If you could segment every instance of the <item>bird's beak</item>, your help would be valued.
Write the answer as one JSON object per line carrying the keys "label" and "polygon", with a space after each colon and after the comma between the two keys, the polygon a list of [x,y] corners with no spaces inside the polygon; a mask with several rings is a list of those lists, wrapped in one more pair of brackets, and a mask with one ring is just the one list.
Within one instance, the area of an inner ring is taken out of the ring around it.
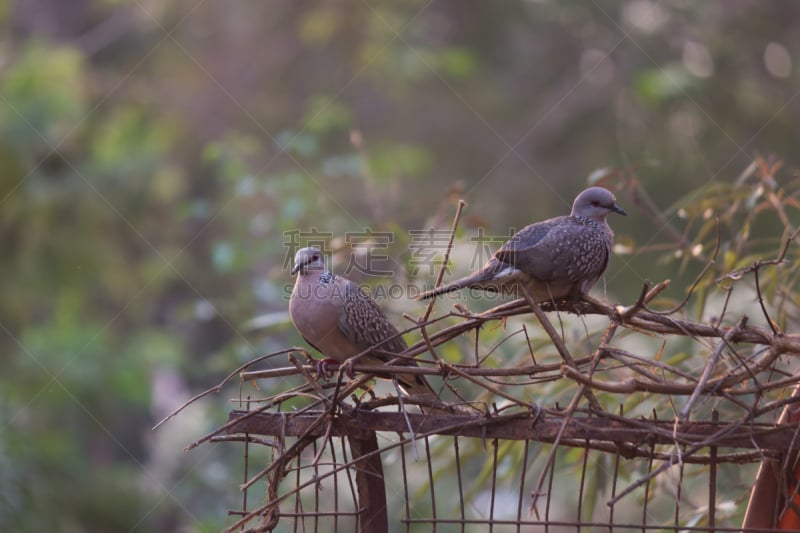
{"label": "bird's beak", "polygon": [[306,265],[302,263],[298,263],[292,268],[291,273],[291,275],[294,275],[298,273],[303,266],[305,266]]}
{"label": "bird's beak", "polygon": [[616,204],[614,204],[611,208],[611,210],[623,216],[627,216],[627,214],[625,210]]}

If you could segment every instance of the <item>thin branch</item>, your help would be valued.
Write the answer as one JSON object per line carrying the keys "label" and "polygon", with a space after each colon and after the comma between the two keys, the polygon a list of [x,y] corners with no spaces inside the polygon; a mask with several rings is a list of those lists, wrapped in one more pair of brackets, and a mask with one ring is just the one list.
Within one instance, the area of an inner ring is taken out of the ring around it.
{"label": "thin branch", "polygon": [[678,419],[679,421],[687,420],[694,404],[697,400],[701,392],[706,386],[712,370],[721,354],[724,348],[728,346],[729,341],[737,331],[746,325],[747,318],[743,317],[739,324],[736,327],[729,330],[718,344],[716,349],[712,353],[711,357],[707,361],[702,374],[695,388],[685,406],[679,414]]}
{"label": "thin branch", "polygon": [[684,299],[677,305],[670,309],[662,311],[655,311],[648,308],[648,311],[655,314],[670,315],[677,313],[687,304],[697,287],[715,263],[717,258],[721,241],[719,219],[717,216],[716,221],[716,237],[714,250],[711,257],[706,263],[701,271],[690,286]]}
{"label": "thin branch", "polygon": [[[549,320],[524,285],[520,285],[521,290],[533,313],[537,318],[550,338],[559,353],[567,365],[577,370],[577,366],[575,361],[561,338],[555,330]],[[604,411],[595,397],[591,390],[583,390],[584,393],[592,408],[600,412]]]}
{"label": "thin branch", "polygon": [[[458,203],[456,213],[451,228],[450,237],[446,248],[442,265],[438,273],[434,286],[434,288],[438,288],[442,282],[448,263],[456,232],[461,216],[463,210],[466,205],[466,203],[462,198]],[[422,319],[421,322],[426,322],[430,316],[434,307],[436,296],[434,295],[429,301]]]}
{"label": "thin branch", "polygon": [[210,394],[218,393],[224,386],[228,382],[235,376],[239,374],[245,369],[260,362],[275,356],[295,352],[301,352],[309,355],[305,348],[295,347],[285,349],[260,356],[239,366],[239,367],[227,375],[219,384],[204,391],[191,398],[170,413],[152,428],[153,431],[157,429],[168,420],[175,416],[188,406],[200,399]]}

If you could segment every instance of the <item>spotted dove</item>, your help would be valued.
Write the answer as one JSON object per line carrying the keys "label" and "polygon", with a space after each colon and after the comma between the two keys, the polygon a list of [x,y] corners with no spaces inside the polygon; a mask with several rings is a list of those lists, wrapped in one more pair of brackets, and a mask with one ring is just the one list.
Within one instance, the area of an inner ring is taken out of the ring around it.
{"label": "spotted dove", "polygon": [[[361,360],[364,364],[381,365],[394,359],[391,354],[399,354],[407,350],[407,344],[373,299],[351,280],[336,275],[325,269],[323,254],[317,247],[307,247],[299,250],[295,256],[295,264],[291,274],[298,274],[289,305],[290,317],[296,328],[306,341],[327,358],[317,366],[323,374],[328,363],[340,363],[373,347],[372,352]],[[417,398],[436,399],[436,395],[423,376],[412,374],[398,374],[397,378],[406,393]],[[398,359],[392,364],[417,366],[414,362],[405,359]]]}
{"label": "spotted dove", "polygon": [[510,238],[481,269],[464,278],[423,293],[417,296],[418,301],[467,287],[468,288],[510,294],[516,294],[521,283],[537,302],[562,300],[585,296],[603,273],[608,265],[614,235],[606,220],[606,216],[611,212],[626,215],[611,192],[601,187],[590,187],[575,197],[570,216],[560,216],[526,226]]}

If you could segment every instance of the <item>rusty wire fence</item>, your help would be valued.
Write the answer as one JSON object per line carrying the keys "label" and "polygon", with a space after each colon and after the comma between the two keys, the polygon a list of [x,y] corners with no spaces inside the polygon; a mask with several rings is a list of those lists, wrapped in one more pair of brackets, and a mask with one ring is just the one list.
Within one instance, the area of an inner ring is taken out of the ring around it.
{"label": "rusty wire fence", "polygon": [[[693,242],[676,232],[676,248],[707,264],[679,302],[660,297],[669,282],[644,285],[637,301],[616,307],[588,298],[578,302],[547,302],[533,306],[529,296],[475,313],[459,302],[444,314],[434,315],[432,304],[401,333],[419,340],[399,357],[413,357],[418,366],[366,366],[356,356],[347,362],[356,375],[349,379],[343,367],[335,377],[316,377],[314,361],[304,348],[292,347],[258,357],[232,372],[221,383],[176,409],[162,423],[199,398],[219,391],[237,377],[240,388],[227,422],[189,445],[239,446],[244,454],[240,506],[232,510],[228,531],[495,532],[761,531],[800,530],[800,474],[797,451],[800,446],[800,375],[798,371],[800,306],[794,288],[800,276],[800,255],[792,245],[800,232],[791,224],[788,209],[800,209],[800,180],[791,191],[778,188],[773,177],[779,166],[758,160],[730,187],[682,205],[700,228]],[[440,402],[404,397],[391,381],[372,379],[373,374],[422,373],[440,392]],[[784,225],[784,235],[755,241],[736,232],[764,213],[773,213]],[[710,206],[725,212],[731,238],[721,237],[720,221],[707,216]]]}
{"label": "rusty wire fence", "polygon": [[[682,463],[671,456],[675,446],[641,432],[638,456],[631,456],[621,444],[613,451],[590,438],[564,440],[558,448],[541,441],[555,439],[561,421],[542,422],[554,430],[548,434],[531,431],[535,438],[520,439],[492,436],[506,433],[507,425],[530,427],[531,419],[501,420],[489,424],[495,431],[474,424],[475,431],[454,430],[422,437],[412,443],[406,433],[368,431],[357,427],[398,427],[405,423],[399,416],[365,416],[315,437],[307,449],[297,455],[270,496],[269,505],[235,510],[232,514],[264,524],[248,530],[313,531],[420,531],[741,531],[738,509],[746,504],[759,455],[735,447],[709,446]],[[234,426],[236,431],[278,433],[283,422],[269,416],[257,416]],[[293,427],[309,438],[317,434],[308,430],[314,419],[310,417]],[[724,487],[723,494],[738,492],[738,498],[718,498],[718,487]],[[422,432],[426,429],[420,415],[412,415],[413,422]],[[709,425],[695,435],[700,439],[719,426]],[[537,510],[531,510],[532,492],[540,494]],[[459,436],[451,433],[486,433],[486,436]],[[233,412],[232,417],[240,420],[247,412]],[[542,472],[545,484],[537,489]],[[592,434],[585,427],[580,433]]]}

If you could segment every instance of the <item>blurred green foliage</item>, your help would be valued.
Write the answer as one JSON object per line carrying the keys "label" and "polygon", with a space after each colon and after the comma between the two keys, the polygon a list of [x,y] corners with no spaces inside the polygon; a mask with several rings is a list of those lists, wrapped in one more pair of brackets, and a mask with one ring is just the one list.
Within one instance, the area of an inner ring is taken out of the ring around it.
{"label": "blurred green foliage", "polygon": [[[317,229],[334,234],[334,248],[342,249],[345,231],[395,231],[389,254],[397,260],[396,279],[405,280],[410,228],[447,227],[457,198],[469,201],[464,233],[483,227],[494,234],[567,211],[572,197],[596,168],[631,169],[680,233],[689,227],[678,209],[723,211],[716,188],[732,182],[757,152],[786,158],[784,177],[797,174],[797,69],[785,73],[766,47],[797,57],[797,4],[737,0],[720,4],[631,0],[624,2],[364,2],[168,3],[29,0],[0,3],[0,238],[3,244],[0,294],[0,529],[11,531],[215,531],[226,521],[225,509],[236,506],[237,450],[180,451],[186,442],[221,422],[228,407],[220,396],[187,412],[185,418],[152,433],[149,428],[170,410],[256,354],[301,342],[284,319],[257,333],[243,327],[254,315],[285,312],[288,285],[286,231]],[[632,299],[644,279],[675,278],[671,296],[677,299],[703,263],[674,255],[698,243],[675,243],[659,225],[633,214],[613,225],[634,254],[614,259],[607,275],[609,299]],[[779,236],[781,221],[761,218],[725,230]],[[723,252],[726,267],[753,259],[735,247]],[[383,302],[397,319],[409,302]]]}

